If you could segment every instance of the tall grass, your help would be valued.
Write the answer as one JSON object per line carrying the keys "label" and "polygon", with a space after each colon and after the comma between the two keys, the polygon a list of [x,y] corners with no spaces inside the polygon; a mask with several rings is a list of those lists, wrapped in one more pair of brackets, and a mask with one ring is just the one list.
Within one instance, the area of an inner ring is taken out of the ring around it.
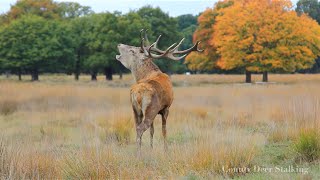
{"label": "tall grass", "polygon": [[311,162],[316,160],[320,159],[320,135],[318,130],[314,129],[304,129],[304,130],[300,132],[299,137],[295,140],[294,145],[294,150],[296,151],[298,160],[303,161]]}

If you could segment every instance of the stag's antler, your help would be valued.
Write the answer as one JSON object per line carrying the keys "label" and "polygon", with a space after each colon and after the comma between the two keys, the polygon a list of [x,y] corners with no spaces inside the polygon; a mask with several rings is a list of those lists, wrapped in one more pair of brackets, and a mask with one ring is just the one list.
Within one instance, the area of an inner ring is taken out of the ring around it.
{"label": "stag's antler", "polygon": [[[155,42],[149,46],[150,43],[149,42],[147,36],[147,30],[142,29],[140,32],[141,40],[141,49],[147,57],[153,58],[156,59],[164,57],[166,57],[173,60],[180,60],[184,58],[186,56],[192,51],[203,52],[203,50],[198,49],[198,47],[200,43],[200,41],[197,41],[191,48],[181,51],[178,50],[179,46],[181,45],[184,40],[184,37],[176,46],[176,43],[172,44],[168,49],[164,51],[157,48],[157,45],[161,37],[161,35],[159,35],[159,36]],[[177,55],[183,55],[179,57],[174,56]],[[151,52],[159,53],[157,54],[155,54]],[[147,42],[147,47],[146,45]],[[144,36],[143,34],[144,32]]]}

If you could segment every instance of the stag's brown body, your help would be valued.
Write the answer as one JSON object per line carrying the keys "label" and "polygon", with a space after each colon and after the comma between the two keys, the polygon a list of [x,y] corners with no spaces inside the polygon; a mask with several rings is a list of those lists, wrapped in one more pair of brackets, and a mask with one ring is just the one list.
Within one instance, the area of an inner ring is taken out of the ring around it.
{"label": "stag's brown body", "polygon": [[149,109],[148,108],[153,105],[158,111],[159,112],[162,110],[171,106],[173,99],[173,94],[171,82],[168,75],[165,74],[161,72],[154,72],[149,75],[151,76],[141,80],[136,84],[134,84],[131,88],[131,101],[135,109],[136,110],[142,113],[144,112],[147,114]]}
{"label": "stag's brown body", "polygon": [[[167,149],[166,132],[166,123],[169,112],[169,109],[173,100],[173,95],[172,84],[168,75],[164,74],[160,70],[152,61],[154,59],[165,57],[175,60],[179,60],[192,51],[202,51],[197,48],[199,41],[190,49],[183,51],[179,51],[177,50],[182,41],[177,45],[172,45],[165,51],[159,50],[156,46],[161,36],[160,35],[156,42],[151,45],[146,47],[144,42],[147,38],[145,34],[145,38],[142,37],[142,47],[137,47],[120,44],[117,46],[121,54],[116,57],[126,68],[130,69],[137,84],[132,85],[130,93],[132,106],[136,125],[137,138],[138,154],[140,154],[142,134],[150,127],[150,145],[153,146],[153,139],[154,129],[153,122],[156,115],[160,114],[162,117],[162,132],[164,139],[164,143],[165,149]],[[176,57],[173,55],[180,55],[185,55],[181,57]],[[158,53],[158,54],[151,53],[152,51]]]}

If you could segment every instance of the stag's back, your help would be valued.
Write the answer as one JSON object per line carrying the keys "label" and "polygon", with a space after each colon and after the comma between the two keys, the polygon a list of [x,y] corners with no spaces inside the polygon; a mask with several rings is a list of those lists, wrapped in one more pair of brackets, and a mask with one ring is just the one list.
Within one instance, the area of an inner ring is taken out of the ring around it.
{"label": "stag's back", "polygon": [[137,110],[140,110],[144,112],[151,102],[153,105],[154,111],[159,111],[167,107],[170,107],[172,103],[173,99],[173,94],[172,85],[169,76],[161,72],[155,72],[146,78],[142,79],[135,84],[131,87],[131,101],[133,106],[137,108]]}

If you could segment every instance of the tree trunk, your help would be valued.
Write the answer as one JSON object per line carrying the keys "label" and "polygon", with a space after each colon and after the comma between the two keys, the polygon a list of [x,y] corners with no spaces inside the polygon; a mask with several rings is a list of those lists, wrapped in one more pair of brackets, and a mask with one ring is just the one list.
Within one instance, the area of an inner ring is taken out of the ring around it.
{"label": "tree trunk", "polygon": [[110,82],[113,78],[112,75],[113,71],[112,73],[112,68],[111,67],[107,67],[104,69],[105,71],[106,80],[110,80]]}
{"label": "tree trunk", "polygon": [[20,82],[22,79],[22,73],[20,68],[18,71],[18,78]]}
{"label": "tree trunk", "polygon": [[76,61],[75,70],[75,80],[78,81],[79,80],[80,70],[80,57],[81,59],[80,54],[78,51],[78,56]]}
{"label": "tree trunk", "polygon": [[262,81],[264,82],[268,82],[268,72],[266,71],[264,72],[263,73],[263,77]]}
{"label": "tree trunk", "polygon": [[32,72],[31,77],[32,75],[32,81],[38,81],[39,80],[39,76],[38,69],[33,69]]}
{"label": "tree trunk", "polygon": [[246,70],[246,81],[244,82],[249,83],[251,83],[252,82],[251,77],[251,72]]}
{"label": "tree trunk", "polygon": [[10,78],[10,72],[9,71],[5,71],[5,75],[7,79]]}
{"label": "tree trunk", "polygon": [[91,73],[91,81],[97,81],[97,73],[95,72],[93,73]]}
{"label": "tree trunk", "polygon": [[121,70],[120,69],[119,75],[119,79],[122,80],[123,76],[123,74]]}

